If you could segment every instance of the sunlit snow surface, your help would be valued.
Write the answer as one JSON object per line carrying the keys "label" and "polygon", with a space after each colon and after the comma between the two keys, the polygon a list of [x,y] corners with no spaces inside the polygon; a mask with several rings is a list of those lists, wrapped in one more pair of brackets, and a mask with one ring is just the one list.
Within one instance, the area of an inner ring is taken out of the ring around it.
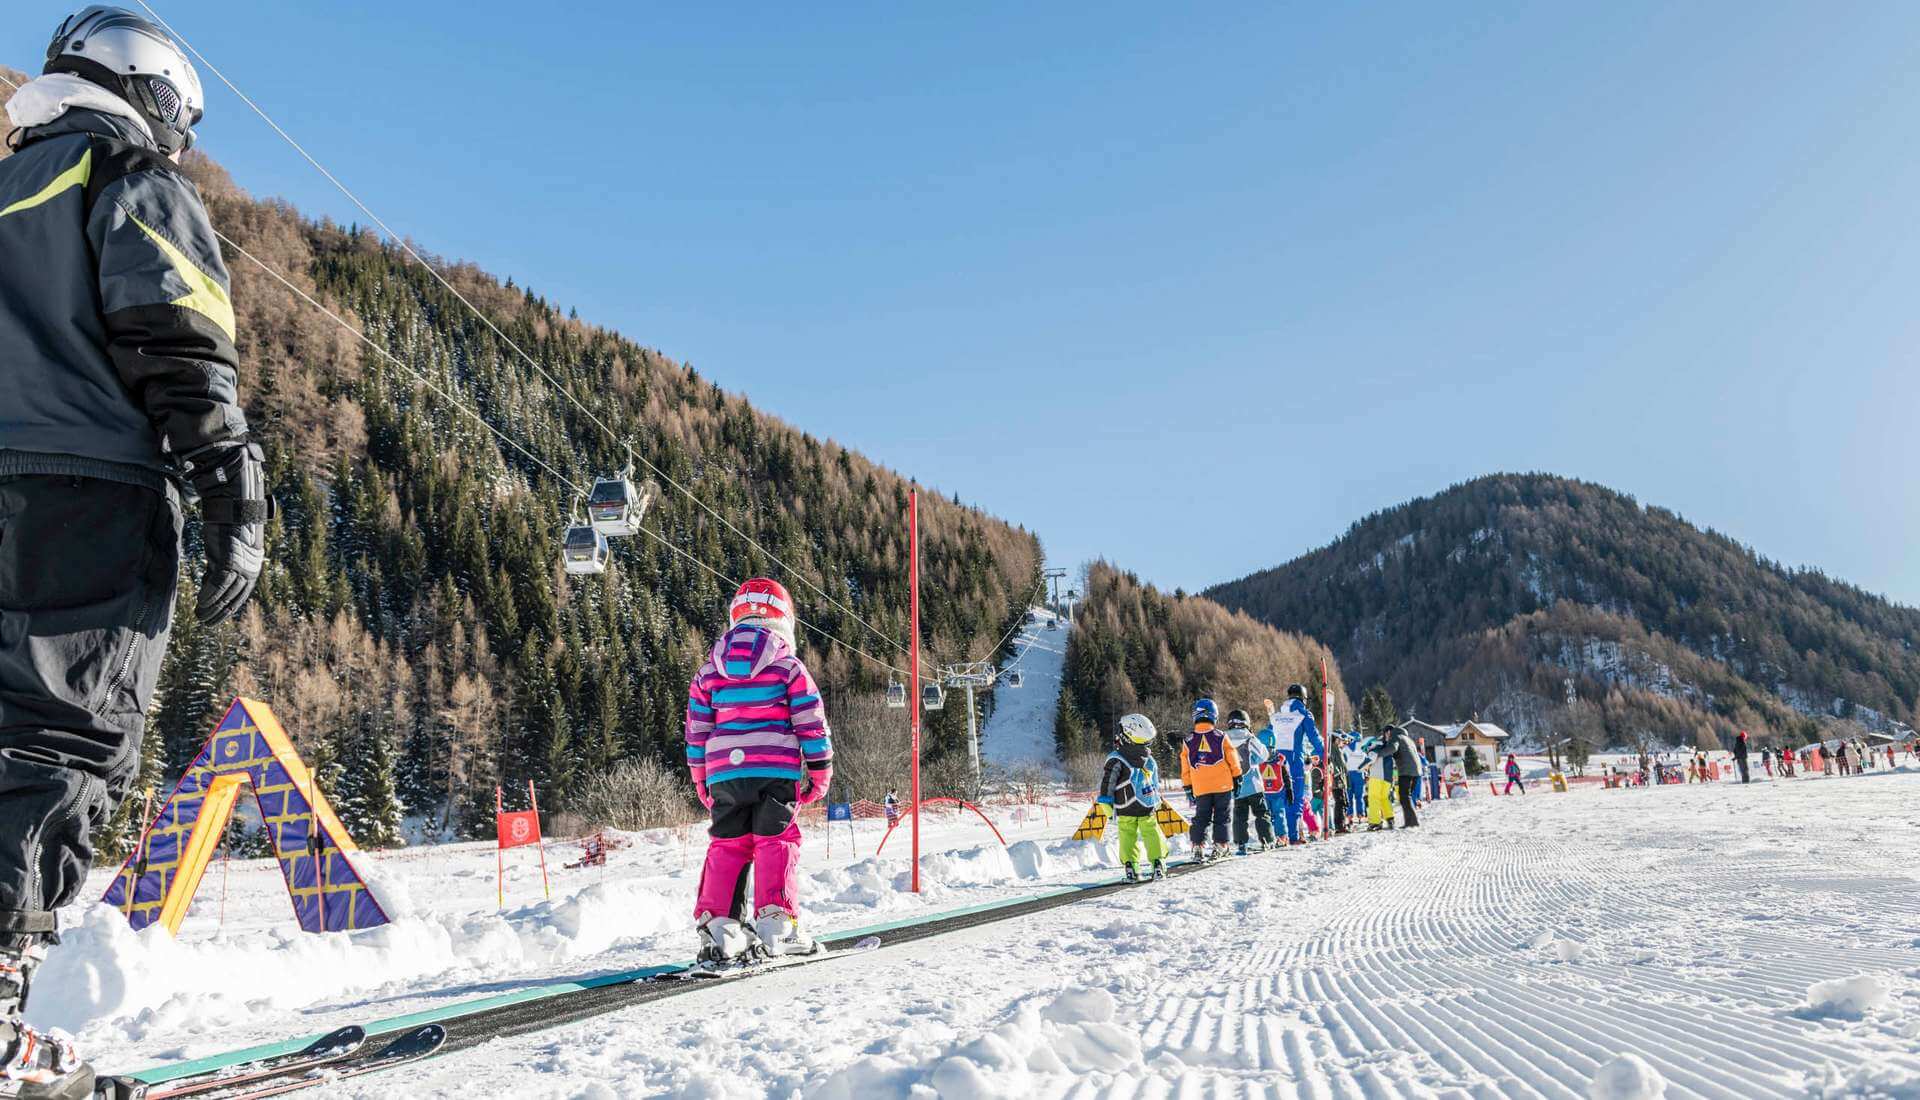
{"label": "sunlit snow surface", "polygon": [[[1374,834],[1262,856],[1067,908],[752,980],[469,1051],[335,1090],[341,1096],[472,1097],[482,1079],[489,1094],[531,1097],[1253,1097],[1920,1096],[1920,772],[1855,777],[1471,799],[1427,808],[1420,831]],[[276,883],[260,868],[233,875],[226,942],[212,941],[208,889],[178,947],[115,934],[107,914],[94,914],[69,942],[102,971],[104,1016],[82,1030],[82,1040],[114,1069],[441,1003],[434,988],[472,996],[542,977],[603,971],[686,956],[683,919],[694,880],[671,839],[618,853],[609,872],[559,872],[555,906],[524,904],[538,876],[520,859],[511,884],[520,909],[492,916],[492,852],[483,848],[387,857],[381,874],[405,873],[413,901],[405,929],[336,947],[290,931]],[[1094,876],[1113,848],[1059,842],[1077,816],[1064,806],[1008,826],[1035,845],[1009,854],[957,818],[929,830],[934,897],[915,902],[895,892],[904,863],[846,851],[843,830],[828,861],[817,834],[809,837],[809,903],[817,926],[848,926]]]}

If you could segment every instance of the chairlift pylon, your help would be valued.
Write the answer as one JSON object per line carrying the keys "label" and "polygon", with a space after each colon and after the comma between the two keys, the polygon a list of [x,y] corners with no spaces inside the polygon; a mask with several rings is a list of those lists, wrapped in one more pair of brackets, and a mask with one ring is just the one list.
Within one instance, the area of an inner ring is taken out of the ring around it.
{"label": "chairlift pylon", "polygon": [[628,537],[637,533],[653,496],[652,485],[644,483],[636,486],[632,478],[633,469],[629,466],[619,474],[596,479],[587,498],[586,509],[590,523],[600,534],[616,537]]}

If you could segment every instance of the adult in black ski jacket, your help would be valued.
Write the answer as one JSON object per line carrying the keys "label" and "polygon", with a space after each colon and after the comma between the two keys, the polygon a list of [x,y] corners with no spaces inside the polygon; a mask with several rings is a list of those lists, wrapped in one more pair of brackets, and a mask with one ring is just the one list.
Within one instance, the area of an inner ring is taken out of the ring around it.
{"label": "adult in black ski jacket", "polygon": [[1738,734],[1732,750],[1738,771],[1742,784],[1751,782],[1749,762],[1749,743],[1747,731],[1742,730]]}
{"label": "adult in black ski jacket", "polygon": [[11,154],[0,160],[0,1053],[32,1061],[21,1096],[85,1095],[91,1074],[66,1041],[35,1034],[21,1018],[31,974],[53,939],[55,909],[76,898],[91,860],[90,833],[111,814],[136,775],[144,721],[169,635],[180,559],[181,489],[199,495],[207,562],[196,609],[201,622],[217,622],[240,611],[260,575],[268,509],[260,450],[251,443],[236,392],[235,322],[226,269],[201,198],[176,164],[200,115],[201,91],[191,64],[159,27],[120,9],[93,6],[64,21],[49,46],[44,74],[10,97]]}
{"label": "adult in black ski jacket", "polygon": [[1411,828],[1419,825],[1415,806],[1415,786],[1420,780],[1418,757],[1411,739],[1402,727],[1389,725],[1385,728],[1378,752],[1392,763],[1394,779],[1403,814],[1403,827]]}

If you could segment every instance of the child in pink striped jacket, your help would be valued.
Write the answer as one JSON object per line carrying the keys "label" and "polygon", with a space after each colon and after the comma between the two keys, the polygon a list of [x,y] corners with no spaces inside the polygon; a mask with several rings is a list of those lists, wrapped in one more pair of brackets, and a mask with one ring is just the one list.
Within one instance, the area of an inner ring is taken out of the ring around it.
{"label": "child in pink striped jacket", "polygon": [[[820,691],[797,653],[793,601],[782,585],[760,577],[741,586],[730,605],[730,629],[717,641],[691,683],[686,718],[687,759],[699,798],[711,813],[710,840],[696,904],[696,925],[702,937],[701,961],[711,963],[735,962],[757,949],[769,955],[813,953],[815,942],[800,929],[793,888],[801,840],[796,808],[824,798],[832,777],[831,742]],[[750,864],[754,873],[752,927],[743,921],[744,875]]]}

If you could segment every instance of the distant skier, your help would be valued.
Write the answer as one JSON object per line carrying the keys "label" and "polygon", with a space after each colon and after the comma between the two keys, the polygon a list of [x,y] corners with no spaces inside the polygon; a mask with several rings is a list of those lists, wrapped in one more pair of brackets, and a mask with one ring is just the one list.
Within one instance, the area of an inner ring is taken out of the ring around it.
{"label": "distant skier", "polygon": [[1394,769],[1393,756],[1383,737],[1377,737],[1368,743],[1366,770],[1367,780],[1366,800],[1369,832],[1393,828],[1394,788]]}
{"label": "distant skier", "polygon": [[1290,779],[1286,762],[1280,752],[1275,732],[1270,724],[1255,733],[1253,738],[1262,745],[1266,759],[1259,769],[1264,801],[1267,808],[1268,825],[1276,845],[1281,842],[1290,794]]}
{"label": "distant skier", "polygon": [[1263,771],[1269,757],[1269,747],[1250,729],[1250,717],[1245,710],[1236,709],[1229,714],[1226,727],[1228,740],[1238,754],[1241,768],[1234,793],[1232,837],[1237,855],[1247,856],[1250,842],[1257,838],[1262,850],[1273,846],[1274,831],[1263,787]]}
{"label": "distant skier", "polygon": [[[794,604],[786,589],[775,581],[757,577],[740,586],[729,606],[729,625],[691,682],[686,719],[687,756],[697,795],[711,813],[710,840],[694,912],[703,962],[735,963],[757,949],[772,955],[813,953],[817,946],[799,926],[794,885],[802,841],[795,810],[825,797],[832,778],[831,740],[822,698],[810,672],[797,655]],[[750,865],[753,871],[752,927],[736,911],[742,879]]]}
{"label": "distant skier", "polygon": [[[1204,862],[1223,857],[1226,853],[1233,796],[1240,772],[1239,761],[1224,732],[1216,727],[1218,716],[1217,704],[1209,697],[1195,701],[1193,709],[1193,729],[1181,747],[1181,779],[1194,805],[1194,815],[1190,828],[1190,837],[1196,862]],[[1211,847],[1206,846],[1211,835]]]}
{"label": "distant skier", "polygon": [[1410,798],[1411,789],[1418,784],[1418,764],[1412,740],[1401,726],[1387,725],[1383,731],[1380,752],[1392,757],[1391,774],[1394,792],[1402,813],[1402,828],[1416,828],[1419,824],[1416,808]]}
{"label": "distant skier", "polygon": [[1426,801],[1424,789],[1424,760],[1423,743],[1408,736],[1408,740],[1412,745],[1414,756],[1411,771],[1414,780],[1411,786],[1411,795],[1410,804],[1417,810],[1420,805]]}
{"label": "distant skier", "polygon": [[1763,746],[1761,752],[1761,758],[1764,772],[1768,778],[1774,778],[1773,749],[1769,746]]}
{"label": "distant skier", "polygon": [[1276,710],[1272,700],[1263,700],[1269,712],[1268,729],[1273,730],[1273,741],[1285,763],[1288,775],[1288,793],[1284,829],[1290,845],[1305,844],[1300,834],[1300,819],[1305,806],[1306,762],[1308,755],[1324,753],[1325,747],[1312,714],[1306,704],[1306,690],[1302,684],[1289,684],[1285,706]]}
{"label": "distant skier", "polygon": [[1358,730],[1347,732],[1344,745],[1340,751],[1350,793],[1350,820],[1356,820],[1368,814],[1368,786],[1365,772],[1369,756],[1360,746],[1361,736]]}
{"label": "distant skier", "polygon": [[1738,734],[1732,751],[1741,784],[1751,783],[1749,764],[1749,742],[1748,733],[1742,729]]}
{"label": "distant skier", "polygon": [[1135,713],[1121,717],[1115,748],[1104,764],[1098,801],[1109,807],[1117,818],[1119,853],[1127,883],[1138,882],[1142,880],[1137,855],[1143,845],[1150,865],[1150,877],[1157,880],[1165,876],[1164,839],[1155,818],[1160,799],[1157,764],[1149,748],[1157,732],[1148,717]]}
{"label": "distant skier", "polygon": [[896,826],[899,818],[899,801],[896,789],[890,789],[886,793],[883,803],[883,810],[886,822],[889,828]]}
{"label": "distant skier", "polygon": [[1330,770],[1333,799],[1333,824],[1335,833],[1341,835],[1351,832],[1351,820],[1354,812],[1345,763],[1345,748],[1349,735],[1344,733],[1335,733],[1330,736],[1323,767]]}
{"label": "distant skier", "polygon": [[1517,761],[1517,756],[1510,752],[1505,765],[1505,775],[1507,779],[1507,785],[1504,793],[1508,795],[1512,794],[1515,787],[1518,786],[1521,796],[1526,793],[1522,777],[1522,770]]}
{"label": "distant skier", "polygon": [[43,75],[20,87],[7,104],[15,153],[0,162],[0,747],[0,1096],[91,1096],[94,1076],[68,1038],[35,1031],[22,1018],[32,977],[56,939],[54,910],[77,898],[92,861],[91,833],[110,818],[138,772],[145,723],[172,627],[181,557],[182,489],[197,491],[206,564],[194,616],[206,625],[238,615],[261,575],[269,510],[261,448],[252,441],[237,392],[236,326],[229,276],[201,197],[177,163],[205,106],[197,74],[182,50],[155,24],[121,9],[92,6],[62,21],[47,49]]}

